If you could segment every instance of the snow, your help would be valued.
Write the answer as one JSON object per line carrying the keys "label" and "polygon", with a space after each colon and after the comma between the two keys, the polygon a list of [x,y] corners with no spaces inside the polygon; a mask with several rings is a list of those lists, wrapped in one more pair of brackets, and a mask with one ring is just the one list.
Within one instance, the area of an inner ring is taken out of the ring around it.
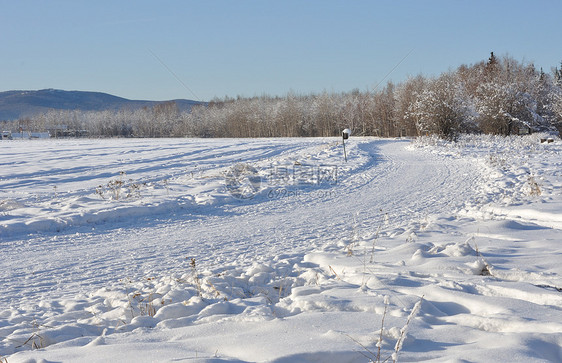
{"label": "snow", "polygon": [[415,141],[352,137],[346,141],[348,161],[344,162],[341,138],[287,139],[114,139],[92,140],[14,140],[1,142],[0,203],[0,357],[10,362],[194,361],[199,362],[323,362],[416,361],[562,362],[562,295],[560,230],[562,226],[562,141],[541,145],[539,135],[520,137],[463,136],[456,144],[426,137]]}

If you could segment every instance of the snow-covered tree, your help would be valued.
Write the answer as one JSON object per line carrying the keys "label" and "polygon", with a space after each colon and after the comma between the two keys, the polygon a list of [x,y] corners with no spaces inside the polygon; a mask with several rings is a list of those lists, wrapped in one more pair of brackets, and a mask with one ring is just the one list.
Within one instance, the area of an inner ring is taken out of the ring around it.
{"label": "snow-covered tree", "polygon": [[409,116],[416,120],[416,126],[419,134],[436,134],[442,137],[451,138],[455,138],[458,133],[471,127],[473,116],[473,112],[468,97],[465,93],[462,85],[458,82],[454,73],[445,73],[438,78],[429,82],[428,87],[419,94],[415,102],[410,105],[409,112]]}
{"label": "snow-covered tree", "polygon": [[533,64],[527,65],[520,63],[509,57],[505,57],[496,64],[496,70],[494,76],[478,86],[475,93],[475,101],[479,125],[483,132],[488,133],[508,135],[515,132],[522,127],[527,127],[538,130],[548,128],[548,121],[545,117],[548,111],[547,103],[549,97],[543,92],[548,92],[549,85],[545,74],[537,72]]}
{"label": "snow-covered tree", "polygon": [[400,131],[400,136],[417,135],[416,119],[409,111],[410,105],[414,104],[417,100],[419,95],[422,93],[426,86],[427,81],[423,76],[419,75],[418,76],[409,78],[404,82],[398,85],[395,90],[395,108],[394,113],[396,121],[396,124]]}

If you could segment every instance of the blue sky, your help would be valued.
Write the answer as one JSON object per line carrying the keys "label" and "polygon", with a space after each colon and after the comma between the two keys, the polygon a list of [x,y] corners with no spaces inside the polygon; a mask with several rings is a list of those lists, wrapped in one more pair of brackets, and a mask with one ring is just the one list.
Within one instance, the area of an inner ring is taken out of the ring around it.
{"label": "blue sky", "polygon": [[532,62],[548,71],[562,62],[562,27],[559,20],[562,8],[561,1],[333,1],[329,0],[239,1],[108,1],[54,0],[48,1],[0,0],[0,90],[53,88],[69,90],[101,91],[132,99],[162,100],[180,98],[206,100],[226,96],[283,95],[290,91],[300,94],[372,89],[411,51],[409,55],[388,78],[397,83],[419,73],[429,76],[488,58],[490,51],[498,55],[509,54],[519,61]]}

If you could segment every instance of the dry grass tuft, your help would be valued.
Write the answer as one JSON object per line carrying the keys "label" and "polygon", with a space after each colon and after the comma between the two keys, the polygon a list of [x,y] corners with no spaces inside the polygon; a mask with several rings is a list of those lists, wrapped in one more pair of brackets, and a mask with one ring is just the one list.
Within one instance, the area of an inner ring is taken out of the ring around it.
{"label": "dry grass tuft", "polygon": [[381,322],[381,326],[376,345],[377,349],[376,353],[374,352],[356,339],[346,334],[346,335],[364,350],[359,352],[361,354],[365,357],[372,363],[383,363],[392,360],[393,363],[397,363],[397,357],[400,350],[402,349],[404,341],[407,335],[408,328],[412,320],[418,313],[421,308],[421,305],[424,297],[422,296],[412,309],[408,317],[406,324],[401,328],[399,337],[395,345],[393,353],[385,358],[381,356],[382,350],[384,328],[384,324],[387,313],[388,312],[389,300],[388,296],[384,296],[384,302],[385,306]]}
{"label": "dry grass tuft", "polygon": [[33,333],[24,343],[16,347],[16,349],[27,345],[31,347],[31,349],[41,349],[46,347],[45,341],[43,337],[37,333]]}
{"label": "dry grass tuft", "polygon": [[492,276],[492,268],[488,263],[480,252],[478,248],[478,246],[475,241],[474,243],[475,245],[476,256],[482,261],[484,266],[483,266],[481,271],[479,274],[479,275],[486,276]]}
{"label": "dry grass tuft", "polygon": [[195,258],[191,258],[190,261],[190,267],[192,271],[192,276],[197,289],[198,296],[202,297],[202,285],[200,277],[196,267],[196,262]]}
{"label": "dry grass tuft", "polygon": [[540,196],[542,193],[539,185],[535,179],[533,175],[529,175],[528,178],[528,183],[530,188],[529,195],[532,196]]}

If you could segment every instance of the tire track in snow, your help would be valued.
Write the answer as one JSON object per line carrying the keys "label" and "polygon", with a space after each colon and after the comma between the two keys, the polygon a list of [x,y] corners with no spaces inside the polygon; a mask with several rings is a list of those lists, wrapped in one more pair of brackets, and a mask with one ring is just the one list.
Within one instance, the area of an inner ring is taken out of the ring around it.
{"label": "tire track in snow", "polygon": [[[397,228],[435,213],[450,209],[465,200],[476,177],[464,178],[463,171],[467,167],[459,161],[418,153],[404,149],[407,143],[403,141],[370,140],[361,144],[361,149],[369,154],[370,161],[344,177],[333,189],[334,198],[290,198],[198,208],[155,220],[149,217],[127,222],[119,229],[105,229],[103,225],[77,227],[57,236],[39,236],[27,241],[13,241],[4,262],[0,288],[8,293],[0,298],[0,303],[13,302],[23,298],[32,300],[43,294],[59,295],[90,291],[116,283],[122,278],[141,279],[150,275],[165,275],[175,271],[188,272],[185,257],[195,257],[201,267],[217,267],[228,264],[250,265],[257,261],[270,261],[277,255],[303,255],[312,250],[335,244],[353,234],[353,217],[361,228],[372,233],[382,221],[383,213],[389,213],[392,228]],[[268,152],[272,157],[288,152],[291,148],[283,144],[272,146],[282,149]],[[311,146],[296,144],[292,150],[297,153]],[[259,147],[247,155],[252,161],[259,155]],[[26,276],[25,281],[13,282],[22,276]]]}

